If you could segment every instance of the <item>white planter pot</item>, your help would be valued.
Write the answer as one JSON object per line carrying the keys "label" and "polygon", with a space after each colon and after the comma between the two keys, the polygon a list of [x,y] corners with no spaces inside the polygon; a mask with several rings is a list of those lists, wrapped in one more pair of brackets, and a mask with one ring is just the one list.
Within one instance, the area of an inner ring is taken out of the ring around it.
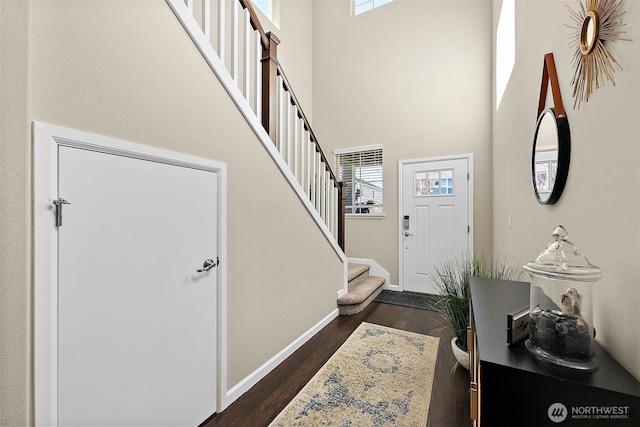
{"label": "white planter pot", "polygon": [[452,350],[459,364],[468,370],[469,368],[469,352],[464,351],[459,347],[456,344],[456,339],[455,337],[451,340],[451,344]]}

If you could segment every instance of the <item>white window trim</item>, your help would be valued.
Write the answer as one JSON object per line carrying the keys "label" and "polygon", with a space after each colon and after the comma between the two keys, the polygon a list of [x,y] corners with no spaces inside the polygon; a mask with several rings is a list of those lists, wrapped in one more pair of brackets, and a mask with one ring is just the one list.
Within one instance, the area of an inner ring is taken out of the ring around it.
{"label": "white window trim", "polygon": [[347,213],[346,215],[345,213],[345,218],[350,219],[384,219],[386,216],[386,214],[353,214]]}
{"label": "white window trim", "polygon": [[[383,156],[384,154],[383,144],[376,144],[372,145],[335,149],[333,150],[334,160],[335,165],[335,156],[339,154],[352,153],[368,151],[375,150],[383,150]],[[345,213],[345,219],[383,219],[387,216],[384,212],[381,214],[367,214]],[[384,210],[384,204],[383,206],[383,212]]]}
{"label": "white window trim", "polygon": [[383,144],[377,144],[375,145],[363,146],[357,147],[338,149],[334,149],[333,152],[334,155],[338,154],[351,153],[367,151],[381,149],[383,149]]}

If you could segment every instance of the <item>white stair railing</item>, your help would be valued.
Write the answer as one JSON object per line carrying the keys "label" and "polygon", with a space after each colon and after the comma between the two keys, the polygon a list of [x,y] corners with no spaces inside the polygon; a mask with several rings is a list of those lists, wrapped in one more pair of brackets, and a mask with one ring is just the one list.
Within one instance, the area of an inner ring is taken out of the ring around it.
{"label": "white stair railing", "polygon": [[[228,75],[221,78],[221,70],[213,70],[225,85],[227,80],[232,81],[235,88],[229,91],[232,97],[238,94],[244,99],[235,102],[247,104],[258,122],[262,124],[282,159],[293,175],[295,184],[311,204],[328,230],[340,247],[344,250],[344,213],[341,184],[337,180],[283,71],[277,59],[277,47],[279,40],[271,33],[265,33],[249,0],[171,0],[166,0],[213,69],[215,64],[221,64]],[[212,7],[211,1],[216,3],[217,7]]]}

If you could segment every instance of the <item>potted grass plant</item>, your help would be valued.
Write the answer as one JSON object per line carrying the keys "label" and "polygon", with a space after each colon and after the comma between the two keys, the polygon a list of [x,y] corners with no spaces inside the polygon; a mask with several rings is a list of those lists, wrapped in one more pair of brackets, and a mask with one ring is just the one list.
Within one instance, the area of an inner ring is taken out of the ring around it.
{"label": "potted grass plant", "polygon": [[515,267],[508,265],[504,258],[492,259],[481,253],[469,253],[459,258],[450,259],[434,267],[429,277],[440,295],[435,307],[443,316],[447,327],[451,329],[454,336],[452,340],[452,349],[459,363],[467,369],[469,368],[469,359],[467,343],[467,329],[469,322],[470,278],[474,276],[494,279],[517,280],[522,273]]}

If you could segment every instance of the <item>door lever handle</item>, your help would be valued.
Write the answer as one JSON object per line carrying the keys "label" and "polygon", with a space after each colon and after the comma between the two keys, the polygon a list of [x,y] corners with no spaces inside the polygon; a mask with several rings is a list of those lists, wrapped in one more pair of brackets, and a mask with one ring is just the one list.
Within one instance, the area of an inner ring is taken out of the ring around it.
{"label": "door lever handle", "polygon": [[404,233],[404,235],[405,237],[414,236],[414,234],[412,234],[407,231]]}
{"label": "door lever handle", "polygon": [[196,270],[197,273],[205,272],[209,271],[219,265],[219,257],[216,257],[216,260],[210,259],[206,259],[203,264],[203,267]]}

